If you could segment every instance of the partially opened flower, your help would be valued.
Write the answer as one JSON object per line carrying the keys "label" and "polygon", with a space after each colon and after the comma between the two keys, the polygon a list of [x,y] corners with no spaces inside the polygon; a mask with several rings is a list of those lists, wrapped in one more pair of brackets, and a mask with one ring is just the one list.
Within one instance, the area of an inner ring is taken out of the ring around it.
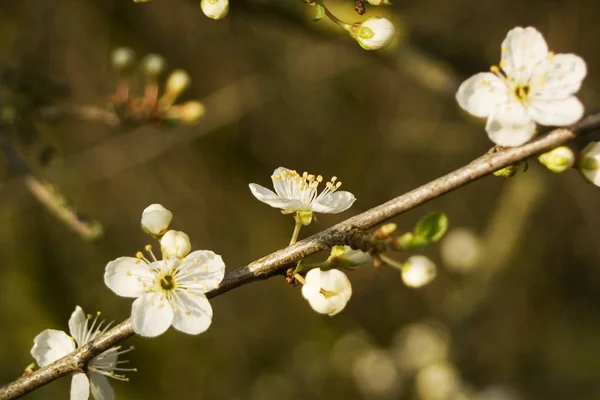
{"label": "partially opened flower", "polygon": [[431,282],[437,276],[437,270],[435,264],[426,257],[424,256],[418,255],[410,257],[402,267],[401,273],[402,279],[407,286],[416,288],[421,287]]}
{"label": "partially opened flower", "polygon": [[[98,316],[90,323],[91,315],[86,316],[81,307],[77,306],[70,318],[68,323],[71,337],[61,330],[46,329],[34,338],[34,345],[30,352],[40,367],[48,365],[67,355],[91,341],[103,333],[109,328],[110,324],[103,325],[103,321],[98,321]],[[108,381],[107,377],[125,381],[129,380],[121,373],[127,371],[135,371],[135,368],[122,368],[118,366],[128,361],[118,361],[118,356],[133,349],[122,350],[118,347],[113,347],[92,359],[88,364],[86,373],[77,373],[72,376],[70,400],[85,400],[89,398],[90,393],[95,400],[114,399],[114,393]]]}
{"label": "partially opened flower", "polygon": [[312,220],[313,213],[339,213],[349,209],[356,199],[352,193],[338,190],[342,183],[335,177],[325,184],[325,188],[319,193],[319,186],[323,179],[321,175],[317,176],[304,172],[301,176],[296,171],[281,167],[275,170],[272,177],[274,192],[260,185],[252,183],[249,186],[252,193],[257,199],[273,207],[281,209],[284,214],[296,213],[296,215],[303,225],[308,225]]}
{"label": "partially opened flower", "polygon": [[357,23],[351,26],[349,30],[352,37],[366,50],[376,50],[384,47],[391,43],[395,34],[395,29],[393,24],[388,19],[377,17],[371,17],[361,23]]}
{"label": "partially opened flower", "polygon": [[344,273],[338,270],[334,269],[327,271],[323,271],[319,269],[312,269],[306,275],[304,284],[302,288],[302,294],[304,298],[308,300],[310,305],[316,312],[332,316],[340,312],[344,309],[352,294],[352,290],[350,281]]}
{"label": "partially opened flower", "polygon": [[211,251],[195,251],[180,259],[173,256],[172,252],[178,251],[177,237],[167,245],[173,247],[165,252],[170,258],[158,260],[152,254],[150,246],[145,247],[152,257],[149,261],[140,251],[136,257],[121,257],[107,264],[104,278],[105,284],[118,295],[125,297],[138,298],[133,302],[131,318],[134,331],[143,336],[153,337],[162,334],[172,325],[178,330],[190,334],[198,334],[207,330],[211,323],[213,312],[205,293],[218,287],[224,276],[225,266],[221,257]]}
{"label": "partially opened flower", "polygon": [[548,47],[541,33],[531,27],[526,28],[516,27],[509,32],[501,47],[502,54],[500,64],[491,68],[491,72],[479,73],[462,83],[456,95],[456,99],[462,108],[476,117],[487,117],[486,131],[493,142],[502,146],[519,146],[530,140],[535,135],[536,123],[548,126],[564,126],[576,123],[584,114],[583,104],[573,95],[578,91],[587,72],[586,63],[578,56],[571,54],[555,54],[548,51]]}
{"label": "partially opened flower", "polygon": [[223,18],[227,16],[229,9],[229,0],[201,0],[201,8],[204,14],[208,17],[212,19],[218,20]]}
{"label": "partially opened flower", "polygon": [[331,268],[331,267],[335,268],[356,269],[364,265],[371,263],[373,259],[369,253],[354,249],[349,246],[337,245],[339,246],[333,246],[331,250],[330,255],[324,264]]}
{"label": "partially opened flower", "polygon": [[578,166],[579,170],[586,179],[591,183],[597,186],[600,186],[600,142],[592,142],[586,146],[581,153],[581,158]]}

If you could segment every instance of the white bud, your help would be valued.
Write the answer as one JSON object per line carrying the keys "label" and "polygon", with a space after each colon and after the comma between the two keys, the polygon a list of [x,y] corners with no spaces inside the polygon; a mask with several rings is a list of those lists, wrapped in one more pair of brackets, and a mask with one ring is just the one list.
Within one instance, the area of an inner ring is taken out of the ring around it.
{"label": "white bud", "polygon": [[578,166],[579,170],[587,180],[597,186],[600,186],[600,142],[592,142],[587,145],[581,153],[581,160]]}
{"label": "white bud", "polygon": [[118,69],[123,69],[129,67],[133,62],[135,58],[135,54],[132,49],[125,47],[120,47],[112,51],[111,57],[111,61],[114,67]]}
{"label": "white bud", "polygon": [[188,235],[181,231],[169,230],[163,236],[160,241],[162,250],[165,258],[173,257],[182,258],[186,256],[191,250],[191,245],[190,240]]}
{"label": "white bud", "polygon": [[330,255],[326,261],[327,265],[330,267],[350,269],[355,269],[371,262],[372,258],[370,254],[362,251],[353,249],[349,246],[340,246],[342,245],[332,247]]}
{"label": "white bud", "polygon": [[196,121],[200,118],[204,116],[205,112],[205,108],[203,104],[197,101],[190,101],[185,103],[174,106],[168,108],[165,112],[164,119],[177,120],[183,123],[192,123]]}
{"label": "white bud", "polygon": [[395,33],[395,29],[393,24],[388,19],[377,17],[371,17],[363,22],[355,24],[350,28],[350,33],[359,44],[366,50],[376,50],[386,46],[393,40]]}
{"label": "white bud", "polygon": [[367,0],[368,3],[375,6],[380,5],[390,5],[392,4],[390,0]]}
{"label": "white bud", "polygon": [[166,65],[165,59],[161,56],[157,54],[147,54],[143,59],[141,63],[143,67],[145,74],[151,77],[157,77],[164,69]]}
{"label": "white bud", "polygon": [[302,296],[307,299],[311,307],[318,313],[332,316],[340,312],[344,309],[352,294],[352,290],[350,281],[344,273],[338,270],[334,269],[327,271],[323,271],[319,269],[312,269],[307,274],[305,278],[305,283],[302,288]]}
{"label": "white bud", "polygon": [[191,80],[189,74],[183,70],[179,69],[172,72],[169,76],[166,83],[166,91],[173,96],[175,96],[180,93],[189,86]]}
{"label": "white bud", "polygon": [[573,152],[569,147],[565,146],[560,146],[546,153],[542,154],[538,157],[539,162],[546,166],[550,171],[557,173],[561,173],[565,171],[570,168],[574,164],[575,160],[575,156]]}
{"label": "white bud", "polygon": [[421,287],[429,283],[436,277],[437,274],[436,265],[424,256],[418,255],[410,257],[402,267],[402,271],[401,273],[402,279],[407,286],[416,288]]}
{"label": "white bud", "polygon": [[416,390],[421,399],[430,400],[445,400],[454,398],[460,388],[460,379],[456,368],[448,362],[442,361],[427,366],[419,370],[415,378],[415,384]]}
{"label": "white bud", "polygon": [[141,222],[142,228],[145,232],[155,235],[161,235],[166,232],[171,222],[173,215],[170,211],[160,204],[152,204],[143,210]]}
{"label": "white bud", "polygon": [[212,19],[218,20],[224,18],[228,14],[229,8],[229,0],[201,0],[201,8],[204,14],[208,17]]}

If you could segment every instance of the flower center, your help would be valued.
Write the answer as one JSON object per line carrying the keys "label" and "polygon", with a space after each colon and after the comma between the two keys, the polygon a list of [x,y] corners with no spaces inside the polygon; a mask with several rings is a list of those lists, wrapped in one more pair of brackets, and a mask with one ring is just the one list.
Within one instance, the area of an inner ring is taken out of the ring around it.
{"label": "flower center", "polygon": [[175,281],[172,275],[164,275],[160,280],[160,285],[163,290],[168,291],[172,290],[175,286]]}
{"label": "flower center", "polygon": [[325,183],[326,188],[318,195],[318,187],[321,182],[323,182],[323,176],[319,175],[316,176],[305,172],[301,175],[295,171],[283,171],[278,175],[271,176],[273,180],[282,180],[287,183],[286,191],[288,191],[287,195],[291,198],[299,199],[303,204],[307,205],[313,202],[316,198],[333,192],[339,188],[342,184],[335,175],[329,181]]}
{"label": "flower center", "polygon": [[529,85],[517,85],[514,90],[514,93],[518,100],[522,102],[522,103],[526,103],[528,100],[528,96],[530,89]]}

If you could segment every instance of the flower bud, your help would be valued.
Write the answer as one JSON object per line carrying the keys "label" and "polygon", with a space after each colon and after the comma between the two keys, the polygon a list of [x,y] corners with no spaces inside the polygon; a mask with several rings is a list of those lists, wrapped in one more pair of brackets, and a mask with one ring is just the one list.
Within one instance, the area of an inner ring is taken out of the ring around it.
{"label": "flower bud", "polygon": [[353,249],[349,246],[342,246],[341,245],[332,247],[330,255],[326,261],[327,266],[331,268],[357,269],[359,267],[371,262],[372,258],[370,254],[362,251]]}
{"label": "flower bud", "polygon": [[375,6],[380,5],[390,5],[392,4],[390,0],[367,0],[368,3]]}
{"label": "flower bud", "polygon": [[581,154],[581,159],[578,166],[579,170],[587,180],[597,186],[600,186],[600,142],[592,142],[584,148]]}
{"label": "flower bud", "polygon": [[147,54],[143,59],[141,63],[145,74],[152,78],[156,78],[165,69],[166,63],[165,59],[161,56],[157,54]]}
{"label": "flower bud", "polygon": [[171,120],[177,120],[183,123],[192,123],[204,116],[205,112],[205,108],[203,104],[197,101],[190,101],[185,103],[174,106],[168,108],[165,112],[164,118]]}
{"label": "flower bud", "polygon": [[114,67],[118,69],[124,69],[130,66],[133,62],[135,58],[135,54],[132,49],[125,47],[120,47],[112,51],[111,57],[111,61]]}
{"label": "flower bud", "polygon": [[163,236],[160,241],[161,245],[161,249],[165,258],[173,257],[182,258],[186,256],[191,250],[191,245],[190,240],[188,235],[181,231],[169,230]]}
{"label": "flower bud", "polygon": [[419,255],[410,257],[402,267],[402,271],[401,273],[402,279],[407,286],[416,288],[421,287],[429,283],[436,277],[437,273],[435,264],[426,257],[424,256]]}
{"label": "flower bud", "polygon": [[208,17],[212,19],[218,20],[224,18],[228,14],[229,8],[229,0],[201,0],[201,8],[204,14]]}
{"label": "flower bud", "polygon": [[393,40],[395,33],[395,29],[393,24],[387,19],[378,17],[371,17],[363,22],[354,24],[350,29],[350,33],[360,46],[367,50],[376,50],[386,46]]}
{"label": "flower bud", "polygon": [[191,80],[189,74],[183,70],[179,69],[172,72],[169,76],[166,83],[166,91],[172,96],[176,96],[179,94],[189,86]]}
{"label": "flower bud", "polygon": [[538,157],[539,162],[546,166],[550,171],[557,173],[561,173],[567,170],[574,164],[575,160],[575,156],[573,152],[569,147],[565,146],[560,146],[546,153],[542,154]]}
{"label": "flower bud", "polygon": [[302,288],[302,296],[307,299],[311,307],[318,313],[332,316],[342,311],[351,297],[352,293],[351,283],[344,273],[336,269],[325,271],[318,269],[312,269],[307,274],[305,278],[305,283]]}
{"label": "flower bud", "polygon": [[173,215],[168,209],[159,204],[152,204],[143,211],[141,221],[142,229],[147,233],[155,235],[161,235],[166,232],[171,222]]}
{"label": "flower bud", "polygon": [[309,210],[298,210],[295,219],[299,222],[304,226],[308,226],[312,221],[313,216],[313,212]]}

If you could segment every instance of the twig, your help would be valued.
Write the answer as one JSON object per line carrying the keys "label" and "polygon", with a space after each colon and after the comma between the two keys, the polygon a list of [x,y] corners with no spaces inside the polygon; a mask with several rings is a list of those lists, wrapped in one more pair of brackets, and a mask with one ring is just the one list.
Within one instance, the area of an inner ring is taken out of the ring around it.
{"label": "twig", "polygon": [[51,106],[45,107],[39,110],[39,113],[42,118],[51,120],[69,117],[76,117],[84,120],[100,122],[110,126],[116,126],[120,124],[120,119],[114,112],[102,109],[102,108],[94,106],[85,106],[66,105],[62,106]]}
{"label": "twig", "polygon": [[[325,250],[335,245],[345,244],[356,232],[371,228],[391,218],[492,173],[497,170],[558,146],[572,140],[581,135],[600,128],[600,112],[585,118],[570,128],[553,130],[548,134],[520,147],[503,149],[495,152],[489,152],[465,166],[378,206],[362,213],[286,248],[273,253],[227,274],[219,288],[208,292],[207,296],[211,298],[248,283],[284,273],[288,266],[314,253]],[[81,348],[53,363],[0,388],[0,399],[5,400],[18,398],[58,378],[77,371],[83,371],[88,361],[122,341],[134,335],[130,320],[126,320],[112,329]]]}

